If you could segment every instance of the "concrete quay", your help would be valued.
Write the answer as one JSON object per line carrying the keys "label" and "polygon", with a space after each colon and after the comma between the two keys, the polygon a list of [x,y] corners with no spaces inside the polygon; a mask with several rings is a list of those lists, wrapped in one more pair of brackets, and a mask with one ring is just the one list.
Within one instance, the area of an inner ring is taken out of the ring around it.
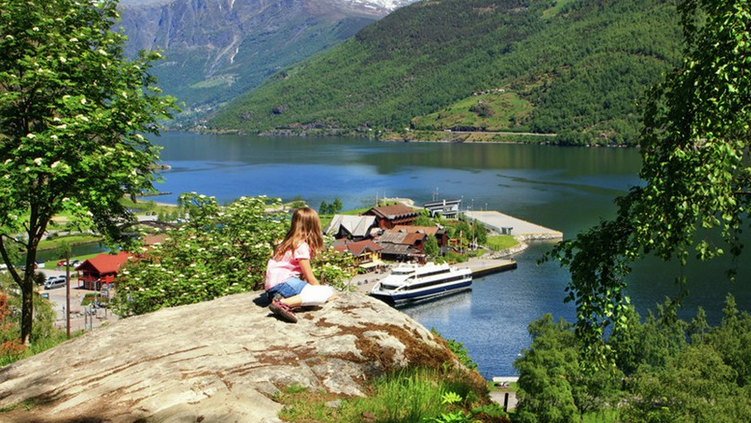
{"label": "concrete quay", "polygon": [[468,211],[465,213],[468,218],[477,220],[482,223],[490,230],[499,234],[510,235],[519,241],[542,240],[558,240],[563,239],[563,233],[559,231],[541,226],[497,211]]}
{"label": "concrete quay", "polygon": [[505,271],[512,270],[517,268],[517,261],[510,259],[495,259],[491,260],[482,260],[470,261],[467,266],[472,270],[473,278],[481,277],[486,275]]}

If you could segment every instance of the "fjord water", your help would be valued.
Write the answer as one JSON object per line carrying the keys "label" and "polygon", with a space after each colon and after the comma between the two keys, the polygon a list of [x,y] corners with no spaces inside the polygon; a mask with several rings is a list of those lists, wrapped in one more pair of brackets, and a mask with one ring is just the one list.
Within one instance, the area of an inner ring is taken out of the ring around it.
{"label": "fjord water", "polygon": [[[568,148],[534,145],[423,143],[385,143],[352,138],[268,137],[168,133],[151,141],[164,147],[161,155],[163,163],[170,165],[157,189],[170,194],[153,198],[157,201],[175,203],[180,193],[192,191],[214,196],[222,203],[243,196],[265,195],[284,199],[303,198],[315,209],[323,201],[330,202],[339,197],[346,209],[372,206],[379,197],[408,197],[418,205],[436,198],[462,198],[464,208],[500,211],[562,232],[569,238],[615,213],[614,198],[640,182],[637,177],[640,160],[638,150],[617,148]],[[527,323],[547,313],[574,321],[573,305],[562,302],[568,273],[553,263],[536,264],[541,255],[553,246],[551,242],[538,242],[514,258],[518,261],[518,269],[475,279],[473,291],[402,309],[427,328],[434,328],[445,337],[458,340],[466,347],[484,378],[516,374],[511,363],[528,344]],[[751,290],[747,285],[748,266],[741,266],[737,284],[725,281],[722,264],[692,266],[682,272],[688,275],[691,294],[685,302],[684,318],[692,318],[698,305],[704,306],[711,324],[719,321],[726,293],[733,292],[740,309],[751,310]],[[677,292],[673,279],[681,273],[680,266],[649,260],[636,267],[628,292],[641,315]]]}

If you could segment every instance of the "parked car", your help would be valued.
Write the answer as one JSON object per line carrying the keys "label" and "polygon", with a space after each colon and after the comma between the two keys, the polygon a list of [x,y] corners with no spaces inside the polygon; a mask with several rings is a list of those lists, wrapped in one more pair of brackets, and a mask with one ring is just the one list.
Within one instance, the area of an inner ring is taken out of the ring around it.
{"label": "parked car", "polygon": [[[70,266],[73,267],[78,266],[76,265],[80,264],[80,261],[76,259],[74,259],[70,261]],[[62,260],[61,260],[56,263],[57,267],[64,267],[66,263],[66,260],[64,259]]]}
{"label": "parked car", "polygon": [[48,290],[62,287],[66,285],[66,276],[62,275],[51,280],[47,280],[44,285],[44,289]]}

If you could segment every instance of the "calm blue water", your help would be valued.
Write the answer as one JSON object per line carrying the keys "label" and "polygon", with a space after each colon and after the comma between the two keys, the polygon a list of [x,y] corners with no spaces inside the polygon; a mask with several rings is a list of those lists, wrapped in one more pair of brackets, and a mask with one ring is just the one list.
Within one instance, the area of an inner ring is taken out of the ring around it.
{"label": "calm blue water", "polygon": [[[315,208],[323,201],[331,202],[338,197],[347,209],[373,206],[377,197],[411,197],[418,205],[436,198],[461,198],[465,208],[496,210],[564,232],[568,238],[615,213],[613,199],[639,182],[636,176],[639,166],[638,152],[630,149],[572,148],[526,145],[478,145],[422,143],[385,143],[343,138],[301,138],[199,135],[170,133],[152,141],[163,146],[162,160],[173,169],[163,173],[163,181],[156,189],[172,194],[152,198],[156,201],[175,203],[180,193],[192,191],[214,196],[221,202],[229,202],[240,196],[266,195],[287,200],[302,198]],[[547,313],[574,321],[573,307],[562,302],[568,273],[553,263],[536,266],[536,260],[553,244],[536,243],[516,257],[519,269],[476,279],[471,292],[404,309],[406,313],[424,325],[463,343],[485,377],[515,375],[512,363],[522,349],[528,346],[527,324]],[[692,317],[698,305],[703,305],[711,322],[718,322],[726,292],[733,291],[740,308],[751,309],[751,291],[747,284],[748,269],[743,270],[736,285],[731,285],[722,278],[722,267],[701,265],[689,268],[691,295],[686,302],[684,317]],[[636,269],[628,291],[639,312],[643,313],[676,292],[672,282],[680,269],[676,266],[648,261]]]}

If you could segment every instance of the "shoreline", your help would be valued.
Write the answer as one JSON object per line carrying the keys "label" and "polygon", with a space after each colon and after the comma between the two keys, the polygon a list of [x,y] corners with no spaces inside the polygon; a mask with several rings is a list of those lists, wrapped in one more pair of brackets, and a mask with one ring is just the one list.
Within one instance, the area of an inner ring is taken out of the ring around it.
{"label": "shoreline", "polygon": [[[410,130],[411,134],[421,133],[444,136],[437,139],[429,139],[417,137],[409,138],[402,136],[392,136],[403,133],[388,131],[384,131],[386,135],[381,135],[369,133],[365,134],[355,131],[323,131],[319,130],[307,131],[272,130],[254,134],[244,132],[240,130],[215,130],[211,131],[205,130],[200,131],[186,130],[168,130],[164,132],[186,133],[185,132],[207,135],[228,135],[270,137],[276,136],[299,137],[349,137],[373,140],[377,142],[398,143],[402,142],[407,143],[488,144],[536,144],[557,147],[586,147],[593,148],[597,147],[616,148],[639,148],[638,142],[632,145],[626,144],[593,143],[580,145],[559,143],[549,140],[518,140],[511,139],[503,140],[486,138],[497,137],[524,138],[547,138],[554,139],[559,135],[555,133],[508,132],[496,131],[491,132],[477,131],[430,131]],[[446,134],[456,134],[467,138],[456,137],[445,138]]]}

